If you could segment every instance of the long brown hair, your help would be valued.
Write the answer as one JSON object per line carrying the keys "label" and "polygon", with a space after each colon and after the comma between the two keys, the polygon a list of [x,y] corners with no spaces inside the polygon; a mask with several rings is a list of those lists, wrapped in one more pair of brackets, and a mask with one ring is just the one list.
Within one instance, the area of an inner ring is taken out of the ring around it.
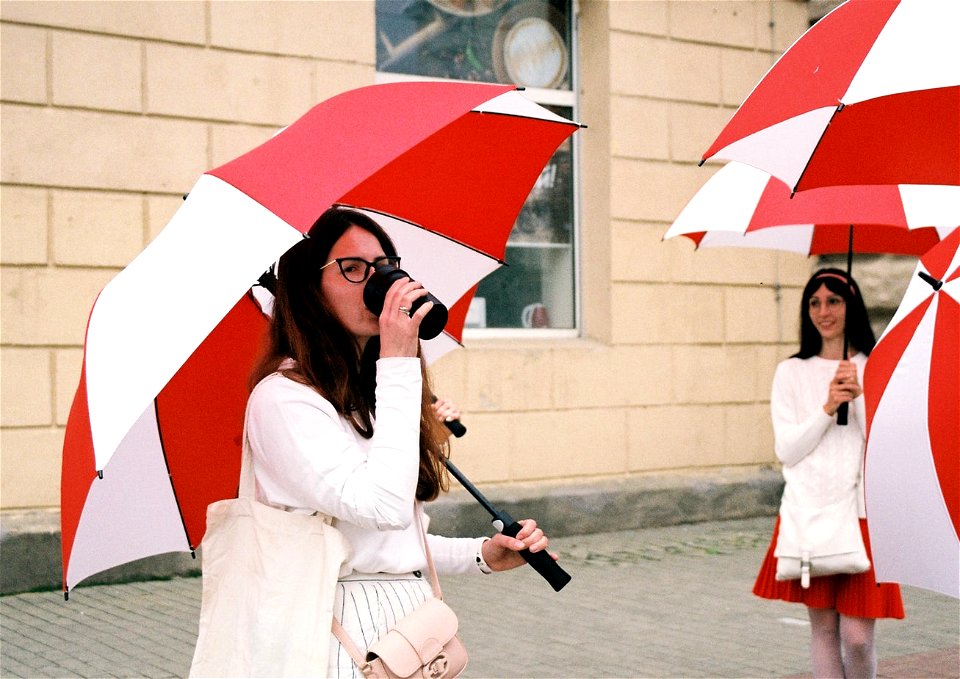
{"label": "long brown hair", "polygon": [[[331,403],[339,414],[348,420],[363,438],[372,438],[375,413],[376,364],[380,348],[379,337],[372,337],[362,349],[356,337],[342,325],[330,308],[321,291],[320,267],[326,263],[333,245],[353,225],[374,235],[387,255],[397,255],[396,249],[390,238],[376,222],[364,213],[335,206],[324,212],[309,230],[307,237],[288,250],[278,263],[274,306],[267,349],[251,373],[251,388],[266,376],[278,371],[285,358],[294,358],[295,367],[280,371],[288,378],[311,387]],[[423,380],[420,423],[420,466],[416,498],[425,501],[433,500],[450,486],[444,460],[448,453],[447,437],[432,408],[432,395],[426,365],[420,357]]]}

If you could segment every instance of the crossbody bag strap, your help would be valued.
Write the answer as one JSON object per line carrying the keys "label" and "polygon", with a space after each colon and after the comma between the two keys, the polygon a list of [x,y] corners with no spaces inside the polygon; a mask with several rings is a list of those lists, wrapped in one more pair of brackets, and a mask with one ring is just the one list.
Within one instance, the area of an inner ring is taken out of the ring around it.
{"label": "crossbody bag strap", "polygon": [[[331,626],[332,632],[357,665],[363,671],[367,664],[366,659],[338,620],[334,616]],[[415,504],[415,516],[421,535],[427,560],[427,564],[430,571],[432,589],[436,598],[442,600],[442,593],[424,528],[420,516],[420,507]]]}
{"label": "crossbody bag strap", "polygon": [[415,516],[422,538],[429,571],[431,579],[431,584],[435,598],[442,600],[442,592],[429,546],[426,532],[422,524],[420,508],[415,503]]}
{"label": "crossbody bag strap", "polygon": [[335,616],[332,620],[332,632],[342,646],[348,653],[354,661],[358,668],[363,671],[365,666],[367,666],[366,660],[359,649],[347,633]]}
{"label": "crossbody bag strap", "polygon": [[240,471],[238,486],[238,498],[245,498],[254,499],[255,495],[255,478],[253,468],[252,451],[247,436],[248,429],[247,424],[249,413],[249,408],[245,412],[242,439],[242,453]]}

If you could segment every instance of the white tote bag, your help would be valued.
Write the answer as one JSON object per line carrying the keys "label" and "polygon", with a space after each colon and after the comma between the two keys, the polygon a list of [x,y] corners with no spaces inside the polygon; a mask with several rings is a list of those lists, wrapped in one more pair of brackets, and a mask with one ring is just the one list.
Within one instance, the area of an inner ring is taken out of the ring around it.
{"label": "white tote bag", "polygon": [[785,501],[781,502],[779,532],[774,554],[777,559],[776,580],[800,579],[802,588],[808,588],[812,577],[837,574],[854,574],[867,571],[870,567],[860,529],[856,494],[850,493],[842,499],[826,506],[806,506]]}
{"label": "white tote bag", "polygon": [[329,516],[295,514],[261,504],[254,499],[254,482],[249,447],[245,439],[238,497],[212,503],[207,509],[207,529],[201,544],[202,566],[202,600],[198,639],[190,673],[190,677],[319,677],[326,676],[335,587],[341,565],[347,558],[349,547],[341,533],[331,525]]}

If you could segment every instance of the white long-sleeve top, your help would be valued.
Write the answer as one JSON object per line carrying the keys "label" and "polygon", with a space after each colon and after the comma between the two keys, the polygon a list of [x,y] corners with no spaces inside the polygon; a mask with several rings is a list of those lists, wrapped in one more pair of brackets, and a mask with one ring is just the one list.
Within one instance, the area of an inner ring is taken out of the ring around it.
{"label": "white long-sleeve top", "polygon": [[[784,497],[796,503],[827,503],[838,500],[853,489],[858,493],[859,515],[865,517],[862,483],[862,472],[866,416],[863,396],[854,399],[849,410],[848,425],[837,425],[835,416],[827,415],[823,409],[830,385],[840,361],[812,357],[807,359],[790,358],[777,365],[771,392],[771,406],[776,455],[783,465],[782,471],[785,481]],[[862,385],[866,355],[859,353],[849,359],[856,365],[859,380]]]}
{"label": "white long-sleeve top", "polygon": [[[351,554],[341,571],[341,577],[349,572],[401,574],[425,569],[426,564],[421,535],[413,515],[419,467],[419,432],[422,383],[419,358],[384,358],[377,361],[377,417],[371,439],[361,437],[346,418],[339,416],[332,404],[313,389],[276,373],[267,377],[255,387],[247,403],[246,434],[252,453],[257,499],[272,506],[299,513],[320,513],[331,516],[351,546]],[[428,535],[429,545],[438,573],[480,573],[475,557],[484,538],[450,538]],[[421,503],[417,504],[425,528],[429,524]]]}

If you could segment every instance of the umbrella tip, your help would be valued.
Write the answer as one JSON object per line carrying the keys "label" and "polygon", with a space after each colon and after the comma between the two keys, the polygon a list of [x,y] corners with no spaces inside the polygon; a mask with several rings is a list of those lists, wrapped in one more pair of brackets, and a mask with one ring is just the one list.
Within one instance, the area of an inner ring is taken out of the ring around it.
{"label": "umbrella tip", "polygon": [[103,471],[101,470],[97,470],[97,474],[99,479],[103,479]]}
{"label": "umbrella tip", "polygon": [[932,287],[934,291],[938,291],[942,288],[943,284],[942,280],[937,279],[923,271],[919,271],[917,275],[926,282]]}
{"label": "umbrella tip", "polygon": [[698,163],[698,167],[702,167],[706,160],[706,158],[701,158],[701,159]]}

